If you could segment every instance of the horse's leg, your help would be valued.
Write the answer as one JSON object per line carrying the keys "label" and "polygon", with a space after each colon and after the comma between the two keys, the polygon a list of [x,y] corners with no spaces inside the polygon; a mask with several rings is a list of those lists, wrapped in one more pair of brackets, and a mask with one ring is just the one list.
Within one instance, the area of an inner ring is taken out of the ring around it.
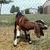
{"label": "horse's leg", "polygon": [[29,44],[33,43],[32,42],[30,36],[30,34],[27,34]]}
{"label": "horse's leg", "polygon": [[26,40],[27,40],[27,35],[26,31],[24,31]]}
{"label": "horse's leg", "polygon": [[43,36],[44,36],[43,29],[40,29],[40,35]]}
{"label": "horse's leg", "polygon": [[15,24],[14,35],[14,42],[13,43],[15,47],[17,44],[17,39],[16,28],[16,22],[15,20]]}
{"label": "horse's leg", "polygon": [[15,28],[14,39],[14,46],[16,46],[18,42],[19,36],[20,38],[20,32],[18,24],[17,27],[17,32]]}
{"label": "horse's leg", "polygon": [[18,25],[17,26],[17,38],[21,37],[20,36],[20,29]]}
{"label": "horse's leg", "polygon": [[30,34],[27,34],[25,30],[24,32],[25,32],[26,41],[27,39],[30,44],[32,43],[30,36]]}
{"label": "horse's leg", "polygon": [[40,28],[38,24],[36,22],[34,26],[34,30],[35,32],[37,37],[40,38]]}

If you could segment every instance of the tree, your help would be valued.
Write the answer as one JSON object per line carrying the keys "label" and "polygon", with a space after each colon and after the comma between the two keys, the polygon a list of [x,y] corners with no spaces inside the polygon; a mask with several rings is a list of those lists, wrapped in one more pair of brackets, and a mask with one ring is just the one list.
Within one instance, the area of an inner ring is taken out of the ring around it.
{"label": "tree", "polygon": [[15,12],[15,8],[14,4],[11,8],[10,13],[14,13]]}
{"label": "tree", "polygon": [[41,6],[38,7],[38,11],[41,15],[43,12],[43,7]]}
{"label": "tree", "polygon": [[7,4],[13,1],[10,0],[0,0],[0,15],[1,13],[2,4]]}
{"label": "tree", "polygon": [[29,9],[25,9],[25,13],[28,14],[29,14]]}
{"label": "tree", "polygon": [[16,7],[15,10],[15,12],[19,12],[20,11],[19,7]]}
{"label": "tree", "polygon": [[10,11],[10,13],[19,12],[20,11],[19,7],[16,7],[13,5]]}

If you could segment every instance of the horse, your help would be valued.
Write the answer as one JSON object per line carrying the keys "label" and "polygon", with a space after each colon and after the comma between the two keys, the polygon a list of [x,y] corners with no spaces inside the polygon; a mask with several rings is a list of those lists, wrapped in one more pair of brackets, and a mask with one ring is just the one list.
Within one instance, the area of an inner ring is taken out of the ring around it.
{"label": "horse", "polygon": [[28,42],[31,43],[30,34],[27,34],[27,31],[32,30],[34,30],[35,33],[38,38],[40,38],[41,34],[42,34],[41,31],[42,30],[41,27],[38,27],[42,24],[38,25],[40,24],[36,21],[32,22],[27,19],[26,16],[25,16],[20,12],[18,12],[16,16],[15,24],[14,35],[14,46],[18,45],[17,44],[17,40],[20,36],[20,30],[23,30],[25,34],[26,40],[28,39]]}

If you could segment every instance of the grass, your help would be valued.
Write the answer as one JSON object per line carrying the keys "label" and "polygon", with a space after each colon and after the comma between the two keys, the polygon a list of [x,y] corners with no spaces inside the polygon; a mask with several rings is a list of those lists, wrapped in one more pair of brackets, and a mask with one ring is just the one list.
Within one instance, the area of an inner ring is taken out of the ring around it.
{"label": "grass", "polygon": [[30,14],[26,15],[30,20],[36,20],[40,19],[44,20],[46,24],[50,25],[50,14],[40,14],[32,15],[34,14],[28,15]]}
{"label": "grass", "polygon": [[0,15],[0,25],[13,25],[15,20],[15,15]]}
{"label": "grass", "polygon": [[29,32],[31,36],[32,42],[33,40],[32,44],[28,44],[27,42],[23,41],[23,38],[21,38],[21,39],[17,46],[15,48],[13,45],[13,35],[14,31],[13,33],[14,27],[15,26],[7,26],[9,27],[5,26],[7,27],[0,27],[0,50],[50,50],[50,26],[47,31],[44,31],[45,35],[46,36],[42,37],[39,39],[36,37],[35,36],[33,33],[33,31],[31,31]]}
{"label": "grass", "polygon": [[[39,40],[33,33],[33,31],[31,31],[29,32],[32,40],[34,42],[32,44],[28,44],[26,41],[25,43],[23,39],[22,38],[16,47],[13,46],[13,39],[14,31],[14,27],[15,15],[0,15],[0,50],[50,50],[50,27],[45,31],[44,32],[45,36],[40,38]],[[32,14],[28,14],[26,15],[25,15],[29,20],[34,21],[38,19],[43,19],[46,23],[49,27],[50,25],[50,14],[40,14],[42,15],[38,14],[34,15]],[[2,27],[3,26],[5,27]]]}
{"label": "grass", "polygon": [[[50,25],[50,14],[40,14],[42,15],[38,14],[34,15],[32,14],[28,14],[26,15],[25,15],[28,19],[34,21],[35,20],[42,19],[46,22],[44,23],[47,23],[49,27]],[[14,25],[15,17],[15,15],[0,15],[0,25]]]}

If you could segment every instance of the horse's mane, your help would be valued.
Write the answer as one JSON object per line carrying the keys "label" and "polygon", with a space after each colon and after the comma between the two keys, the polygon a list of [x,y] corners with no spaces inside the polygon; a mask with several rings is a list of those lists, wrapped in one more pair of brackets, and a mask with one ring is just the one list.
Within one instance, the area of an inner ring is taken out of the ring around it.
{"label": "horse's mane", "polygon": [[17,12],[16,17],[17,19],[17,16],[20,20],[21,22],[21,20],[24,21],[30,21],[26,18],[27,17],[20,12]]}

